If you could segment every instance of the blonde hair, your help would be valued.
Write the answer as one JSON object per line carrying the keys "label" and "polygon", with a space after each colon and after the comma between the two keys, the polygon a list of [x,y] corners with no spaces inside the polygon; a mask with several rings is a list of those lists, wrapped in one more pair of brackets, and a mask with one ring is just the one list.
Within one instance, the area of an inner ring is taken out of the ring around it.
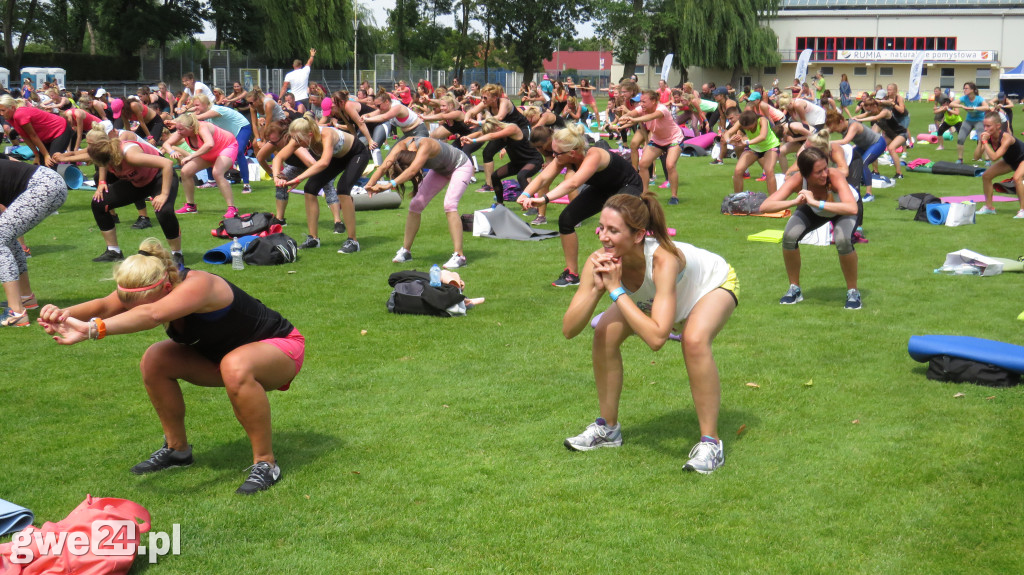
{"label": "blonde hair", "polygon": [[0,107],[7,108],[12,108],[16,109],[25,105],[25,100],[21,99],[16,99],[8,94],[3,94],[5,95],[0,96]]}
{"label": "blonde hair", "polygon": [[121,148],[121,144],[119,138],[111,138],[105,131],[101,125],[95,124],[92,129],[88,132],[86,137],[87,147],[87,152],[92,161],[99,166],[109,167],[110,166],[121,166],[124,160],[124,156]]}
{"label": "blonde hair", "polygon": [[193,132],[197,131],[199,126],[199,122],[193,113],[189,112],[190,113],[185,113],[173,119],[172,121],[179,126]]}
{"label": "blonde hair", "polygon": [[553,146],[556,142],[563,152],[579,151],[585,154],[589,147],[589,143],[584,135],[584,128],[579,124],[572,124],[563,129],[556,130],[552,137]]}
{"label": "blonde hair", "polygon": [[830,131],[827,129],[822,129],[809,136],[806,141],[808,146],[814,147],[819,149],[826,153],[827,156],[830,156]]}
{"label": "blonde hair", "polygon": [[[158,239],[151,237],[146,239],[141,243],[138,254],[129,256],[115,269],[114,276],[117,286],[116,292],[121,302],[127,304],[137,302],[144,299],[156,290],[162,289],[164,283],[163,279],[176,286],[181,280],[177,265],[171,255]],[[149,289],[142,291],[125,291],[148,286],[153,286]]]}
{"label": "blonde hair", "polygon": [[481,130],[485,134],[487,134],[499,131],[512,124],[509,124],[501,121],[492,116],[488,116],[480,126]]}
{"label": "blonde hair", "polygon": [[485,95],[493,95],[499,97],[504,96],[504,90],[500,85],[491,83],[486,85],[482,88],[481,93]]}
{"label": "blonde hair", "polygon": [[195,100],[204,104],[205,107],[209,109],[212,105],[212,104],[209,98],[206,94],[200,94],[195,96]]}
{"label": "blonde hair", "polygon": [[307,112],[303,117],[292,121],[288,129],[289,136],[296,140],[298,135],[309,136],[309,149],[317,155],[323,153],[320,129],[315,118],[311,113]]}
{"label": "blonde hair", "polygon": [[527,106],[522,113],[531,123],[541,116],[543,112],[542,112],[540,108],[536,106]]}
{"label": "blonde hair", "polygon": [[793,99],[792,94],[786,92],[778,94],[776,104],[779,109],[785,112],[791,104]]}

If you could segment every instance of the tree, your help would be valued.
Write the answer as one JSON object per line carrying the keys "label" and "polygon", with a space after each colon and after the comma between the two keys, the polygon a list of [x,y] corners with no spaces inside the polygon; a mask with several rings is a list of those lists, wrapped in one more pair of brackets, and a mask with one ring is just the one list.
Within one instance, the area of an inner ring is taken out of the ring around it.
{"label": "tree", "polygon": [[662,53],[673,52],[680,66],[695,66],[733,71],[733,84],[737,83],[742,72],[765,66],[776,65],[779,61],[777,36],[765,23],[778,12],[780,0],[665,0],[665,10],[652,35],[660,49],[651,51]]}
{"label": "tree", "polygon": [[498,37],[510,51],[524,73],[524,78],[530,78],[541,68],[543,60],[551,57],[558,41],[572,38],[575,25],[580,19],[586,6],[583,0],[536,0],[528,3],[515,0],[491,0],[487,3],[491,10],[491,21],[502,23],[494,29]]}
{"label": "tree", "polygon": [[351,61],[353,33],[351,24],[353,19],[352,0],[311,0],[297,4],[275,0],[255,0],[254,5],[258,7],[268,25],[264,26],[261,38],[263,53],[275,62],[289,64],[295,59],[306,60],[310,47],[317,50],[316,61],[323,67],[338,66]]}
{"label": "tree", "polygon": [[[38,0],[31,0],[27,6],[22,2],[14,0],[3,0],[3,7],[2,22],[0,22],[0,34],[2,32],[5,60],[13,74],[21,68],[21,61],[27,41],[33,30],[37,19],[40,15]],[[16,35],[18,39],[17,47],[13,42]]]}
{"label": "tree", "polygon": [[617,60],[623,64],[623,76],[631,76],[635,71],[637,58],[649,45],[649,34],[657,19],[653,14],[662,12],[662,0],[645,0],[631,0],[595,0],[594,6],[601,19],[596,29],[602,37],[611,40],[613,53]]}
{"label": "tree", "polygon": [[203,5],[197,0],[96,0],[97,10],[96,28],[110,47],[119,55],[128,56],[137,52],[140,47],[152,41],[162,45],[173,39],[198,33],[202,30],[202,23],[207,14]]}
{"label": "tree", "polygon": [[210,8],[209,20],[215,30],[215,44],[214,49],[219,50],[224,46],[246,52],[259,52],[262,47],[262,33],[266,22],[264,13],[256,4],[231,0],[209,0]]}
{"label": "tree", "polygon": [[48,43],[55,52],[65,52],[78,53],[82,51],[89,20],[92,15],[93,6],[91,0],[68,0],[50,2],[43,13],[40,32],[45,32],[48,37]]}

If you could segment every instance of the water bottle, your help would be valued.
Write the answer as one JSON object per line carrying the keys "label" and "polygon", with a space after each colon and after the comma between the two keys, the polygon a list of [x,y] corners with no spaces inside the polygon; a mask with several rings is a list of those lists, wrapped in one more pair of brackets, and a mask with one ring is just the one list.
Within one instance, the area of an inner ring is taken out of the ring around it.
{"label": "water bottle", "polygon": [[430,269],[430,285],[436,287],[441,287],[441,270],[438,264],[435,263]]}
{"label": "water bottle", "polygon": [[237,237],[233,239],[230,249],[233,270],[244,270],[243,251],[242,245],[238,241]]}
{"label": "water bottle", "polygon": [[968,264],[959,264],[957,265],[945,265],[933,271],[935,273],[949,275],[981,275],[981,271],[978,267]]}

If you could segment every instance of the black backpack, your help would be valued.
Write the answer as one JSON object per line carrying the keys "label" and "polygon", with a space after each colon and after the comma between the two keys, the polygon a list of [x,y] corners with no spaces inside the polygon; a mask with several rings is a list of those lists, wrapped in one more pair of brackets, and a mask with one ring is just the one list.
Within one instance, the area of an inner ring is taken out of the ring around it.
{"label": "black backpack", "polygon": [[945,355],[941,355],[930,358],[926,376],[929,380],[946,381],[958,383],[972,383],[992,387],[1011,387],[1020,384],[1020,374],[1005,369],[991,364]]}
{"label": "black backpack", "polygon": [[444,284],[440,286],[430,286],[429,281],[429,274],[412,270],[392,273],[389,277],[388,284],[394,288],[387,302],[388,311],[398,314],[409,314],[426,315],[442,317],[452,317],[447,309],[465,299],[462,293],[456,286]]}
{"label": "black backpack", "polygon": [[926,209],[928,205],[932,204],[941,203],[941,199],[929,193],[915,193],[902,196],[898,199],[898,210],[912,210],[916,212],[914,219],[916,221],[928,221]]}
{"label": "black backpack", "polygon": [[282,233],[256,238],[247,244],[243,253],[244,262],[253,265],[277,265],[297,261],[298,246],[294,239]]}
{"label": "black backpack", "polygon": [[249,235],[257,235],[269,229],[274,217],[272,213],[265,212],[258,213],[239,215],[232,218],[227,218],[221,221],[220,227],[211,233],[216,237],[239,237]]}
{"label": "black backpack", "polygon": [[723,199],[721,206],[721,213],[726,214],[744,214],[746,215],[758,213],[761,204],[767,199],[767,194],[760,192],[745,192],[730,194]]}

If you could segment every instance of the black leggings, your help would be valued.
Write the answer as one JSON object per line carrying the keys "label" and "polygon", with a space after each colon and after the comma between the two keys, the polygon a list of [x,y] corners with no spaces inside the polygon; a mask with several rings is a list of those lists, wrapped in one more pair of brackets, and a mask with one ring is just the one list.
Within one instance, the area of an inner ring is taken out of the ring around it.
{"label": "black leggings", "polygon": [[520,190],[525,190],[529,183],[527,179],[538,173],[543,165],[536,163],[525,163],[511,162],[495,170],[491,179],[491,184],[494,190],[496,202],[498,204],[503,204],[503,187],[502,180],[515,173]]}
{"label": "black leggings", "polygon": [[340,158],[333,158],[324,170],[308,178],[303,189],[305,194],[317,195],[323,187],[335,177],[341,175],[336,184],[336,189],[338,196],[350,196],[352,188],[363,173],[370,159],[370,151],[361,141],[355,140],[349,152]]}
{"label": "black leggings", "polygon": [[[94,200],[92,204],[93,215],[100,231],[108,231],[114,229],[114,221],[110,213],[110,209],[119,207],[145,200],[145,198],[159,196],[162,186],[162,177],[158,175],[147,185],[141,188],[135,186],[128,181],[122,179],[108,184],[108,188],[103,200],[98,202]],[[169,195],[160,210],[156,212],[156,216],[166,239],[174,239],[180,237],[180,227],[174,209],[175,202],[179,183],[177,174],[173,174],[171,181]]]}
{"label": "black leggings", "polygon": [[63,133],[50,142],[45,144],[49,153],[49,154],[62,153],[66,152],[71,143],[74,141],[75,132],[68,123]]}
{"label": "black leggings", "polygon": [[943,134],[948,130],[952,130],[953,134],[957,134],[962,123],[963,122],[958,122],[957,124],[951,125],[947,123],[943,120],[943,121],[938,127],[937,131],[937,135],[941,142],[943,138]]}
{"label": "black leggings", "polygon": [[[159,142],[163,138],[164,125],[164,121],[161,115],[156,114],[152,120],[145,125],[153,137],[155,142]],[[145,134],[140,123],[138,128],[133,132],[145,140]]]}
{"label": "black leggings", "polygon": [[635,186],[628,185],[616,190],[605,188],[598,188],[589,184],[581,186],[579,193],[562,212],[557,220],[560,235],[574,234],[576,225],[590,217],[601,212],[607,200],[614,195],[622,193],[639,197],[642,193],[642,189]]}

